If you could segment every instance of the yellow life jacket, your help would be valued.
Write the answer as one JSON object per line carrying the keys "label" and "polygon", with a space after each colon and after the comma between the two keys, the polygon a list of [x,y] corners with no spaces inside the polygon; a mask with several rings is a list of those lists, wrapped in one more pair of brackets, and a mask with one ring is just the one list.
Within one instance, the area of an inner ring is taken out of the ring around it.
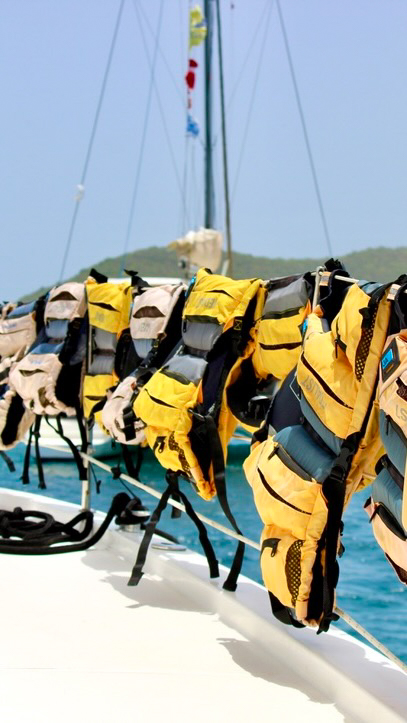
{"label": "yellow life jacket", "polygon": [[[93,416],[94,407],[100,404],[105,397],[108,389],[116,385],[119,379],[115,371],[115,356],[117,344],[121,334],[129,325],[129,319],[131,300],[131,288],[130,280],[117,283],[108,281],[108,279],[92,269],[90,278],[85,282],[87,306],[89,322],[89,334],[86,361],[86,369],[83,383],[82,396],[84,416],[87,420]],[[97,411],[94,416],[101,425],[101,412]]]}
{"label": "yellow life jacket", "polygon": [[311,311],[311,297],[313,289],[309,274],[270,279],[265,285],[266,294],[261,317],[257,323],[256,336],[256,342],[252,357],[252,363],[256,376],[262,379],[272,377],[282,381],[295,366],[298,360],[302,344],[302,335],[301,330],[305,319]]}
{"label": "yellow life jacket", "polygon": [[183,311],[182,347],[156,372],[142,389],[135,402],[135,413],[145,422],[147,440],[162,465],[166,468],[182,474],[194,484],[199,494],[207,500],[217,494],[209,443],[206,438],[209,424],[212,432],[215,425],[221,448],[224,464],[228,442],[236,425],[236,420],[228,410],[224,391],[234,378],[240,361],[252,352],[253,340],[250,333],[259,305],[260,280],[234,280],[200,269],[189,292]]}
{"label": "yellow life jacket", "polygon": [[274,278],[264,283],[263,290],[264,302],[261,313],[254,330],[254,338],[255,342],[252,355],[239,366],[239,375],[233,385],[229,385],[227,395],[229,407],[243,428],[252,433],[262,424],[277,390],[289,373],[296,365],[301,351],[302,341],[302,326],[311,309],[311,297],[313,293],[314,282],[310,274]]}
{"label": "yellow life jacket", "polygon": [[[227,389],[235,380],[239,372],[239,365],[253,352],[255,320],[259,317],[264,299],[262,284],[259,279],[235,280],[201,269],[191,283],[182,315],[182,343],[178,349],[141,389],[134,406],[135,413],[146,425],[146,439],[160,462],[167,470],[168,487],[153,516],[157,520],[179,475],[186,478],[204,499],[211,499],[216,493],[222,509],[236,532],[241,533],[227,501],[225,478],[225,466],[228,444],[237,423],[227,404]],[[244,544],[239,542],[234,560],[224,588],[234,590],[243,559]],[[143,542],[129,584],[137,584],[142,574],[142,568],[149,540],[148,535]],[[212,577],[217,575],[217,563],[212,549],[206,537],[205,549]],[[195,524],[199,523],[189,503],[189,513]],[[200,539],[203,545],[204,531],[200,528]]]}
{"label": "yellow life jacket", "polygon": [[334,618],[334,593],[338,576],[337,556],[342,513],[353,492],[369,483],[374,475],[374,465],[382,453],[382,446],[378,432],[378,414],[376,397],[378,368],[390,317],[390,304],[385,297],[383,288],[368,287],[364,289],[356,284],[349,289],[339,312],[327,330],[319,309],[307,317],[302,353],[297,366],[297,380],[304,423],[284,428],[264,441],[255,443],[243,469],[252,488],[256,505],[265,526],[263,531],[261,561],[263,578],[270,595],[274,614],[283,622],[299,625],[304,623],[326,631]]}

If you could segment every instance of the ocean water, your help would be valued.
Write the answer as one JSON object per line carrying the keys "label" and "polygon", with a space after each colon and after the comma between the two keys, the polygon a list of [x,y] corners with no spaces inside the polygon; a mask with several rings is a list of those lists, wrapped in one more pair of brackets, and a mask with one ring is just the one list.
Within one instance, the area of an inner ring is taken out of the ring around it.
{"label": "ocean water", "polygon": [[[407,663],[407,590],[399,581],[374,539],[363,505],[368,495],[368,490],[355,495],[345,513],[343,542],[345,546],[345,553],[340,561],[340,576],[337,591],[337,604],[353,617],[403,660]],[[242,469],[242,455],[236,451],[230,455],[227,471],[228,495],[230,506],[244,535],[256,541],[260,538],[262,525],[253,502],[251,490],[245,479]],[[45,494],[75,503],[80,503],[81,489],[75,465],[69,462],[44,462],[47,489]],[[187,516],[183,514],[180,519],[171,519],[170,510],[165,510],[158,527],[175,535],[180,542],[193,549],[201,551],[196,529]],[[96,494],[96,483],[92,483],[92,508],[107,510],[114,494],[123,490],[122,483],[100,468],[94,467],[95,479],[100,483],[100,493]],[[148,450],[140,474],[141,481],[159,490],[165,489],[164,471]],[[216,499],[206,503],[184,482],[182,489],[188,496],[197,511],[222,523],[229,527]],[[20,445],[9,453],[16,466],[16,472],[11,473],[1,459],[3,486],[14,489],[22,489],[21,477],[22,465],[25,448]],[[218,558],[224,565],[230,565],[235,550],[236,542],[214,529],[208,527],[208,532]],[[261,583],[258,551],[247,547],[242,571],[249,577]],[[137,494],[150,511],[154,508],[157,501],[146,493],[131,486],[131,492]],[[29,491],[43,493],[38,488],[38,479],[36,464],[31,464]],[[335,625],[358,637],[344,622],[340,621]]]}

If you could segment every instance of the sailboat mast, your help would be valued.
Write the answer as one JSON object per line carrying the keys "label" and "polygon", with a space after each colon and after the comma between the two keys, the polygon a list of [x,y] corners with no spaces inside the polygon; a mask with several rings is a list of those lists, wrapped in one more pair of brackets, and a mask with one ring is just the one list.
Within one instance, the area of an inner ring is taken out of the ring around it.
{"label": "sailboat mast", "polygon": [[223,166],[224,184],[225,206],[226,241],[227,245],[227,272],[230,277],[233,273],[232,256],[231,224],[230,217],[230,205],[228,175],[227,148],[226,133],[225,107],[224,92],[223,64],[222,43],[220,5],[219,0],[216,0],[218,49],[219,63],[220,93],[222,133]]}
{"label": "sailboat mast", "polygon": [[205,195],[205,205],[204,226],[209,229],[214,227],[214,199],[213,176],[212,149],[212,65],[213,14],[212,13],[212,0],[204,0],[204,13],[206,21],[207,31],[205,39],[205,83],[204,87],[205,97],[205,152],[204,173]]}

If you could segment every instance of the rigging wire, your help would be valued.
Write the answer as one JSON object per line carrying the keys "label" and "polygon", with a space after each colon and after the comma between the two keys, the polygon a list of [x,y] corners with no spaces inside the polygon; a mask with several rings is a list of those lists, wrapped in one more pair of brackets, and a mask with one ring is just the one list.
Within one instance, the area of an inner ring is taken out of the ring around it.
{"label": "rigging wire", "polygon": [[111,67],[122,16],[125,0],[121,0],[117,16],[111,43],[96,110],[89,141],[86,155],[80,182],[77,187],[78,191],[75,200],[75,204],[67,239],[59,277],[58,283],[62,283],[65,272],[68,257],[76,224],[80,203],[83,197],[85,186],[85,182],[96,133],[101,110],[105,94],[108,79]]}
{"label": "rigging wire", "polygon": [[138,22],[148,63],[150,66],[150,83],[148,100],[146,112],[139,159],[128,221],[125,243],[122,258],[120,273],[122,273],[125,266],[129,241],[132,227],[141,169],[144,150],[147,125],[151,104],[153,89],[155,93],[171,159],[178,187],[182,201],[185,206],[185,199],[183,198],[182,185],[175,158],[160,96],[155,79],[155,71],[158,52],[158,44],[163,7],[163,0],[161,0],[159,20],[155,40],[153,59],[150,59],[147,43],[139,12],[139,4],[137,0],[133,0],[133,4]]}
{"label": "rigging wire", "polygon": [[[270,7],[270,0],[265,0],[264,6],[259,18],[259,20],[255,29],[245,57],[241,66],[237,79],[234,84],[231,92],[226,104],[226,116],[228,116],[234,101],[234,97],[243,78],[251,55],[257,40],[261,28],[264,24],[264,19],[266,16],[267,11]],[[216,141],[221,132],[221,128],[219,127],[215,134],[215,141]]]}
{"label": "rigging wire", "polygon": [[247,118],[242,142],[241,144],[237,167],[236,174],[231,197],[232,201],[232,206],[235,197],[236,189],[240,173],[244,150],[245,149],[250,121],[254,106],[254,100],[257,89],[260,74],[260,70],[264,54],[266,41],[270,22],[273,5],[273,0],[268,7],[268,16],[264,28],[264,33],[259,55],[254,84],[248,108]]}
{"label": "rigging wire", "polygon": [[329,255],[332,256],[333,254],[329,231],[318,180],[306,123],[297,81],[289,43],[284,20],[280,4],[280,0],[276,0],[277,9],[289,66],[295,95],[305,142],[313,180],[324,233]]}
{"label": "rigging wire", "polygon": [[[161,48],[159,42],[157,46],[157,51],[168,73],[177,94],[183,107],[184,107],[184,103],[182,90],[179,83],[176,79],[173,73],[164,53]],[[138,8],[149,31],[154,41],[156,37],[153,29],[147,15],[142,7],[142,3],[138,2]],[[183,41],[181,46],[184,47]]]}
{"label": "rigging wire", "polygon": [[[367,640],[386,657],[399,667],[403,672],[407,673],[407,664],[401,660],[351,616],[340,608],[335,606],[334,611],[353,629]],[[238,540],[255,549],[260,551],[261,547],[259,543],[255,542],[219,523],[199,513],[196,513],[198,518],[204,523],[218,530],[228,536]],[[122,472],[119,476],[128,483],[139,488],[158,499],[161,499],[162,493]],[[97,459],[84,453],[81,453],[82,457],[90,463],[95,464],[106,471],[111,472],[113,468]],[[180,510],[185,512],[185,508],[183,504],[175,500],[170,498],[167,503]]]}
{"label": "rigging wire", "polygon": [[222,121],[222,142],[223,164],[224,197],[225,207],[226,240],[227,248],[227,271],[229,276],[233,276],[232,238],[230,212],[229,179],[228,169],[227,148],[226,126],[225,113],[224,88],[223,59],[221,33],[221,17],[219,0],[216,0],[217,26],[218,53],[220,88],[221,119]]}
{"label": "rigging wire", "polygon": [[[127,252],[131,233],[136,202],[143,160],[152,99],[152,94],[154,86],[154,78],[156,63],[158,52],[158,43],[161,27],[163,11],[163,0],[161,0],[160,4],[152,63],[150,63],[150,58],[146,50],[147,59],[150,66],[150,81],[148,91],[147,101],[141,140],[135,178],[128,219],[119,275],[121,276],[126,265]],[[145,40],[139,15],[138,3],[133,1],[133,6],[135,9],[145,49],[146,49]]]}

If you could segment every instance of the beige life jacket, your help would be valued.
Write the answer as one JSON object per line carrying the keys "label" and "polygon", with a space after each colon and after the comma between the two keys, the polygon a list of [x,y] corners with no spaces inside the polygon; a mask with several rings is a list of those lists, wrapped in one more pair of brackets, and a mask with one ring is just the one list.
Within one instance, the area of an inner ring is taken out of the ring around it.
{"label": "beige life jacket", "polygon": [[10,371],[10,387],[15,390],[22,399],[26,408],[35,414],[55,416],[63,412],[69,416],[74,415],[77,411],[83,359],[85,350],[84,343],[80,346],[80,341],[84,342],[84,317],[86,311],[84,285],[73,281],[52,288],[47,298],[44,313],[44,326],[30,350]]}
{"label": "beige life jacket", "polygon": [[134,297],[130,318],[130,338],[139,362],[131,374],[124,378],[112,392],[108,393],[108,398],[102,410],[102,422],[109,434],[117,441],[123,444],[139,445],[145,442],[145,424],[136,415],[133,407],[139,391],[165,359],[181,338],[181,314],[186,288],[183,282],[175,285],[164,285],[142,289]]}

